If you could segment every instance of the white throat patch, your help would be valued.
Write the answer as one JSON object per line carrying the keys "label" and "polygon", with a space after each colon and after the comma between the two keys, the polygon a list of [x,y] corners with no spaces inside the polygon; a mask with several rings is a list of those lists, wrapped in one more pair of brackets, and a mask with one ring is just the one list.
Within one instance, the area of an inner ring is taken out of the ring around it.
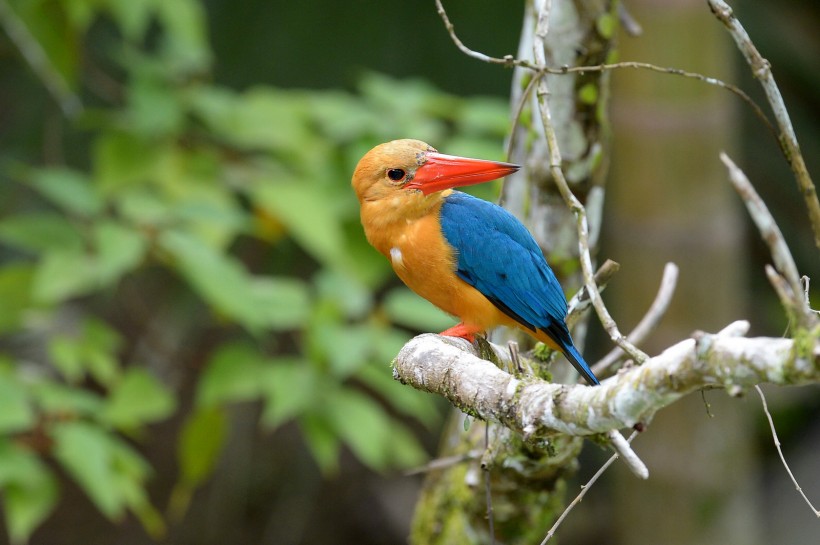
{"label": "white throat patch", "polygon": [[403,261],[402,254],[401,250],[397,247],[392,247],[390,250],[390,255],[391,261],[394,267],[404,266]]}

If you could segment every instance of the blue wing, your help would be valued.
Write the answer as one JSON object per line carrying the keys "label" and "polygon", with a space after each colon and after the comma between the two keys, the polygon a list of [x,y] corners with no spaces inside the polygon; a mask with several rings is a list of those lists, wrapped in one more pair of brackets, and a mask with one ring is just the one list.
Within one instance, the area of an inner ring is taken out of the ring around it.
{"label": "blue wing", "polygon": [[441,209],[440,218],[444,237],[457,253],[457,275],[480,292],[502,311],[531,331],[542,330],[559,345],[576,368],[594,385],[597,381],[574,346],[565,322],[567,311],[566,299],[560,285],[531,234],[511,213],[496,205],[460,192],[454,192],[446,197]]}
{"label": "blue wing", "polygon": [[563,324],[567,309],[565,296],[554,274],[546,262],[540,249],[530,233],[511,213],[496,205],[460,192],[454,192],[446,198],[441,210],[441,222],[443,234],[448,242],[457,252],[457,273],[460,278],[477,289],[503,311],[530,330],[545,329],[558,322]]}

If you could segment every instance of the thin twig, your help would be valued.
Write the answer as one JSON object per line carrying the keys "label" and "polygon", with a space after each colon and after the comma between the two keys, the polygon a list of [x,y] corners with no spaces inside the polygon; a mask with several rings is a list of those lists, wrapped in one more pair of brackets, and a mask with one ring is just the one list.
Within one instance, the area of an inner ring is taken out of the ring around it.
{"label": "thin twig", "polygon": [[791,317],[799,315],[800,311],[795,305],[800,306],[800,302],[796,302],[796,297],[785,278],[777,272],[775,268],[767,263],[764,268],[767,278],[775,291],[782,305],[786,311],[786,314],[789,319],[784,335],[787,334],[791,326]]}
{"label": "thin twig", "polygon": [[[567,325],[571,328],[576,323],[580,316],[591,304],[588,291],[585,285],[568,301],[568,313],[566,321]],[[595,284],[601,292],[603,291],[612,277],[619,271],[620,264],[612,260],[608,259],[599,267],[594,276]]]}
{"label": "thin twig", "polygon": [[[487,513],[488,522],[490,537],[490,544],[495,545],[495,538],[494,523],[492,499],[491,489],[490,468],[490,464],[482,464],[485,474],[486,513]],[[490,448],[489,430],[490,424],[488,420],[485,424],[485,448],[488,452]]]}
{"label": "thin twig", "polygon": [[623,61],[615,63],[586,66],[566,67],[559,69],[550,68],[543,70],[551,74],[585,73],[589,72],[608,71],[618,69],[639,69],[659,73],[674,75],[695,80],[724,89],[734,94],[745,102],[770,131],[774,138],[778,139],[777,131],[762,109],[750,96],[737,86],[709,76],[676,68],[664,67],[649,63],[636,61]]}
{"label": "thin twig", "polygon": [[757,384],[755,387],[761,399],[764,411],[768,421],[772,435],[774,443],[782,463],[798,492],[809,506],[812,510],[817,518],[820,518],[820,510],[814,507],[814,506],[803,491],[789,467],[782,451],[780,442],[778,438],[771,414],[768,409],[767,402],[761,388]]}
{"label": "thin twig", "polygon": [[426,473],[437,470],[445,469],[449,467],[481,458],[483,450],[472,450],[467,453],[445,457],[437,458],[421,466],[404,471],[404,476],[411,476]]}
{"label": "thin twig", "polygon": [[436,0],[437,11],[443,22],[451,38],[457,47],[465,54],[480,61],[495,64],[499,64],[510,67],[517,66],[533,69],[538,68],[529,61],[515,59],[511,54],[501,58],[492,57],[480,52],[475,51],[465,46],[455,33],[454,26],[450,21],[440,0]]}
{"label": "thin twig", "polygon": [[513,364],[513,372],[519,374],[519,375],[525,373],[525,370],[528,374],[532,374],[530,370],[523,367],[519,352],[519,347],[517,342],[513,340],[509,340],[507,343],[510,355],[510,358]]}
{"label": "thin twig", "polygon": [[803,294],[804,302],[811,312],[820,317],[820,310],[815,310],[811,308],[810,293],[810,277],[805,275],[801,277],[801,284],[803,288]]}
{"label": "thin twig", "polygon": [[763,201],[757,193],[745,174],[725,153],[721,153],[720,158],[728,170],[730,179],[737,192],[744,202],[763,239],[767,244],[777,270],[784,276],[792,293],[791,300],[791,305],[797,313],[802,325],[808,325],[811,321],[811,314],[801,298],[802,286],[796,265],[780,229]]}
{"label": "thin twig", "polygon": [[[619,330],[616,323],[609,313],[594,282],[588,239],[589,230],[585,209],[569,188],[561,167],[562,160],[554,127],[552,123],[549,102],[549,91],[546,78],[542,75],[539,79],[536,93],[538,100],[540,113],[549,151],[549,166],[551,175],[567,205],[576,217],[579,242],[579,260],[581,264],[585,285],[592,303],[604,328],[612,339],[639,364],[649,357],[625,339]],[[551,0],[542,0],[537,16],[537,22],[533,48],[536,62],[542,66],[546,65],[545,52],[545,39],[549,29],[549,12],[551,8]]]}
{"label": "thin twig", "polygon": [[642,479],[647,479],[649,475],[648,469],[642,461],[632,449],[628,441],[616,430],[611,430],[606,434],[610,441],[611,446],[616,453],[622,457],[627,466],[633,474]]}
{"label": "thin twig", "polygon": [[[655,330],[668,309],[675,291],[679,270],[675,263],[667,263],[664,269],[660,286],[657,295],[642,319],[634,329],[627,335],[627,339],[639,347],[647,337]],[[593,373],[600,376],[623,355],[623,351],[618,347],[614,347],[604,358],[592,366]]]}
{"label": "thin twig", "polygon": [[532,77],[527,84],[516,106],[513,116],[510,132],[510,137],[507,144],[506,155],[507,160],[511,160],[512,150],[514,150],[516,130],[521,118],[523,112],[535,86],[538,80],[536,77]]}
{"label": "thin twig", "polygon": [[[558,528],[572,509],[581,501],[591,487],[620,455],[614,453],[602,466],[585,485],[581,486],[581,491],[565,509],[545,536],[540,545],[545,545],[554,535]],[[626,441],[631,442],[638,433],[634,431]]]}
{"label": "thin twig", "polygon": [[[529,88],[542,74],[561,75],[576,73],[600,72],[626,68],[633,69],[639,69],[697,80],[707,84],[722,88],[734,94],[744,101],[769,130],[775,139],[779,141],[779,136],[776,129],[761,108],[739,87],[716,78],[676,68],[664,67],[645,62],[631,61],[623,61],[615,63],[571,67],[567,66],[557,67],[551,67],[539,62],[534,63],[524,59],[517,59],[509,55],[502,58],[493,57],[470,49],[458,38],[440,0],[436,0],[437,9],[454,44],[463,52],[469,56],[483,62],[524,68],[534,72],[533,78],[528,85]],[[524,95],[528,95],[531,89],[527,89]],[[524,98],[519,106],[523,107]]]}
{"label": "thin twig", "polygon": [[620,25],[628,35],[634,37],[640,36],[643,32],[642,26],[640,24],[632,15],[623,2],[618,2],[617,9]]}
{"label": "thin twig", "polygon": [[780,131],[778,140],[785,157],[791,168],[805,201],[813,231],[816,245],[820,249],[820,201],[806,166],[786,107],[778,87],[772,75],[770,63],[763,57],[752,42],[748,34],[735,16],[731,7],[722,0],[707,0],[711,11],[727,29],[739,48],[751,70],[754,77],[759,80],[771,108]]}

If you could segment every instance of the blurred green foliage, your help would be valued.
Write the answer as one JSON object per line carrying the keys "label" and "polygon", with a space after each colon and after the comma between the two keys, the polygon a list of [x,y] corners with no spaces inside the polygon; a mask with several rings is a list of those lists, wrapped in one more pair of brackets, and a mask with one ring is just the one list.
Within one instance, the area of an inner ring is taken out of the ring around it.
{"label": "blurred green foliage", "polygon": [[[335,471],[343,445],[374,470],[418,464],[426,457],[408,423],[433,426],[439,417],[430,399],[393,381],[388,364],[414,329],[445,328],[450,320],[396,283],[386,261],[364,241],[349,178],[358,158],[374,144],[406,135],[436,143],[449,153],[497,157],[508,125],[506,104],[491,99],[450,97],[420,81],[397,81],[373,74],[363,77],[357,93],[298,91],[259,87],[238,92],[210,82],[211,56],[202,6],[195,0],[14,0],[2,14],[4,28],[23,32],[11,40],[24,57],[36,48],[44,54],[35,74],[64,105],[79,97],[84,109],[63,108],[72,116],[65,131],[78,142],[60,142],[56,162],[2,153],[2,194],[15,196],[0,204],[0,480],[6,524],[12,542],[23,543],[61,501],[57,464],[113,522],[131,512],[155,538],[165,533],[167,521],[145,489],[153,471],[142,450],[152,441],[151,425],[173,418],[179,421],[176,454],[180,475],[168,502],[171,515],[183,515],[195,489],[210,477],[228,436],[230,407],[237,403],[260,403],[259,425],[268,430],[296,421],[317,464],[326,472]],[[101,28],[110,35],[103,53],[88,50],[87,34]]]}

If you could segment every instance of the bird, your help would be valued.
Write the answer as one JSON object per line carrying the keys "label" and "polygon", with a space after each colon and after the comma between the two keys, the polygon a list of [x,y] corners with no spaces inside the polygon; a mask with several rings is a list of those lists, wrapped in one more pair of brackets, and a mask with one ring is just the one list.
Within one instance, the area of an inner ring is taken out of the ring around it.
{"label": "bird", "polygon": [[520,169],[516,164],[442,154],[425,142],[412,139],[398,139],[378,145],[362,156],[354,171],[351,183],[360,204],[360,218],[368,242],[389,260],[395,273],[411,290],[461,321],[440,335],[464,338],[473,343],[477,334],[500,325],[518,328],[555,350],[560,351],[590,385],[598,385],[599,381],[575,346],[566,323],[567,302],[561,286],[532,235],[514,215],[497,205],[454,189],[502,178]]}

